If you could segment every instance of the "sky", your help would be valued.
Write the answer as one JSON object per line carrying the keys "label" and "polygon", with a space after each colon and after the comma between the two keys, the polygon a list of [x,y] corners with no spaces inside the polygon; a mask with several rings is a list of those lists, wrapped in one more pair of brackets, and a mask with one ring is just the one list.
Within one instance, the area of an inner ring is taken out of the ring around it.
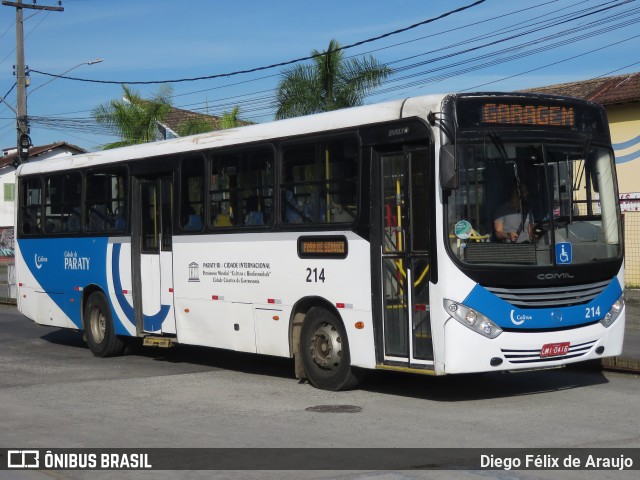
{"label": "sky", "polygon": [[[477,0],[326,0],[322,2],[299,0],[219,0],[62,0],[63,12],[42,12],[24,9],[25,62],[31,71],[27,104],[34,146],[63,141],[94,151],[117,139],[93,122],[91,114],[94,107],[121,98],[123,82],[145,97],[150,97],[163,85],[171,87],[174,107],[220,116],[238,104],[241,118],[261,123],[273,120],[275,90],[284,66],[247,73],[228,75],[306,57],[314,50],[325,50],[332,38],[346,46],[391,33],[431,19],[436,20],[344,50],[345,57],[370,55],[394,69],[394,73],[381,87],[366,98],[365,104],[426,94],[468,91],[508,91],[640,71],[640,0],[489,0],[439,19],[442,14],[473,4]],[[0,5],[0,96],[15,109],[15,8]],[[0,146],[5,149],[16,144],[15,114],[0,102]],[[56,0],[38,0],[38,5],[56,5]],[[54,77],[64,73],[84,81]],[[191,81],[180,80],[214,76],[220,77]],[[168,82],[140,85],[132,82]],[[101,63],[86,64],[100,58]]]}

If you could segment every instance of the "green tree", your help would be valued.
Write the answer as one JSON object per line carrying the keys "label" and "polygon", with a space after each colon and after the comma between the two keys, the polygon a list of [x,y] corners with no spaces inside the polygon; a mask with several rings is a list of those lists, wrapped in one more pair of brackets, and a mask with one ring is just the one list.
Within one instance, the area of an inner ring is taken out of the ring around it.
{"label": "green tree", "polygon": [[239,106],[235,106],[230,112],[224,112],[220,120],[220,129],[228,129],[238,127],[247,124],[239,118],[240,108]]}
{"label": "green tree", "polygon": [[108,149],[155,141],[157,133],[157,122],[161,122],[171,110],[171,98],[172,90],[170,86],[165,85],[161,86],[151,99],[143,99],[140,94],[126,85],[122,85],[123,93],[123,100],[113,100],[105,104],[100,105],[93,110],[92,114],[97,123],[105,126],[115,135],[120,137],[120,141],[114,142],[102,147]]}
{"label": "green tree", "polygon": [[204,133],[216,130],[216,126],[213,120],[205,117],[194,117],[186,120],[178,125],[176,134],[177,133],[180,137]]}
{"label": "green tree", "polygon": [[276,100],[276,118],[281,119],[362,105],[365,97],[392,73],[392,69],[376,60],[373,56],[345,59],[339,43],[332,39],[327,50],[319,53],[316,49],[311,53],[314,57],[312,65],[298,65],[284,69],[277,89]]}

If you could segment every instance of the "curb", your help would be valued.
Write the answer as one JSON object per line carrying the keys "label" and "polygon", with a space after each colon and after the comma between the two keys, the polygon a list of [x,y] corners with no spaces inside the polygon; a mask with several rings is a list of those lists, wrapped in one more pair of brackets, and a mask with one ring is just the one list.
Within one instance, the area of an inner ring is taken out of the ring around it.
{"label": "curb", "polygon": [[640,360],[631,358],[615,357],[610,357],[608,358],[602,359],[601,364],[603,369],[611,371],[616,371],[630,373],[640,373]]}

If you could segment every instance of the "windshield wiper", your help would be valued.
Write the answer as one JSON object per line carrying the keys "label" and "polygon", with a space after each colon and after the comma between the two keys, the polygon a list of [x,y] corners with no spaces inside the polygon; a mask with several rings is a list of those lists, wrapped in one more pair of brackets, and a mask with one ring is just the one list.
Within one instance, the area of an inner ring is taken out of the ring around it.
{"label": "windshield wiper", "polygon": [[494,132],[490,132],[488,136],[502,158],[504,160],[508,160],[508,155],[505,147],[499,135]]}

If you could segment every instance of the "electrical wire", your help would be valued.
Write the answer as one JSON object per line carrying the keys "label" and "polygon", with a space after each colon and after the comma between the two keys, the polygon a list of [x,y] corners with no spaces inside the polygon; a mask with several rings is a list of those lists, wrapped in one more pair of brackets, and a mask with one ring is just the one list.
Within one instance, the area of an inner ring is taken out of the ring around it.
{"label": "electrical wire", "polygon": [[[99,80],[57,75],[32,69],[31,72],[63,79],[90,83],[111,84],[144,85],[188,82],[228,77],[272,69],[278,67],[286,66],[324,56],[327,53],[321,53],[265,66],[231,72],[227,73],[196,77],[167,80],[139,81],[127,81]],[[472,8],[485,2],[487,0],[478,0],[470,4],[447,12],[442,14],[400,29],[353,43],[348,45],[342,46],[333,52],[342,51],[385,38],[443,19],[449,16],[466,10]]]}

